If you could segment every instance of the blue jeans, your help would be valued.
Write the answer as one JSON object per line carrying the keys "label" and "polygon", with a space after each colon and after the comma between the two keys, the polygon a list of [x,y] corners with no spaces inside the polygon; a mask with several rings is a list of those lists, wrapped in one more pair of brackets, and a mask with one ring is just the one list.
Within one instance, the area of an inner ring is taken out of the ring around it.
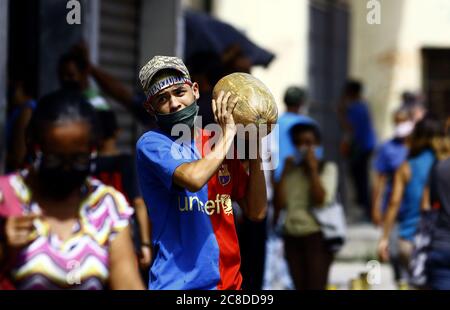
{"label": "blue jeans", "polygon": [[450,250],[442,249],[433,249],[429,252],[426,265],[429,284],[431,289],[436,290],[450,290]]}

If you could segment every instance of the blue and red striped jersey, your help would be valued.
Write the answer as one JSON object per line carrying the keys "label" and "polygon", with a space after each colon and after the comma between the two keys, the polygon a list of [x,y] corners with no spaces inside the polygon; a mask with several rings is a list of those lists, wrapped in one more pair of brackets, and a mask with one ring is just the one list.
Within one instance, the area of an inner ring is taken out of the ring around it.
{"label": "blue and red striped jersey", "polygon": [[150,270],[149,288],[182,290],[187,289],[240,289],[242,281],[240,270],[240,251],[233,216],[232,201],[238,201],[244,198],[247,188],[248,176],[238,159],[225,159],[216,173],[202,189],[195,193],[179,187],[172,182],[174,172],[180,165],[200,159],[207,154],[207,145],[210,137],[208,132],[200,131],[196,139],[189,140],[188,143],[182,143],[156,129],[145,133],[137,142],[137,166],[141,191],[148,208],[152,224],[152,241],[154,248],[154,261]]}

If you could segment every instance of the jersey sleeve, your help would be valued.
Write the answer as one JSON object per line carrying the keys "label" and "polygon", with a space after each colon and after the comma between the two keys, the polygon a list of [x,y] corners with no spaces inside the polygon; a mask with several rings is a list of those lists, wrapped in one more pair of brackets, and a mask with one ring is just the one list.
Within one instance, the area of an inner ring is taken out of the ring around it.
{"label": "jersey sleeve", "polygon": [[192,162],[191,154],[187,154],[183,152],[179,145],[163,135],[156,134],[152,134],[146,136],[137,143],[137,155],[138,167],[148,170],[146,171],[139,171],[140,174],[148,174],[146,177],[156,178],[169,190],[173,187],[173,176],[176,169],[182,164]]}
{"label": "jersey sleeve", "polygon": [[233,195],[232,199],[236,201],[240,200],[244,198],[245,198],[248,186],[249,178],[249,176],[247,172],[242,164],[239,160],[233,160],[233,178],[237,181],[233,183]]}

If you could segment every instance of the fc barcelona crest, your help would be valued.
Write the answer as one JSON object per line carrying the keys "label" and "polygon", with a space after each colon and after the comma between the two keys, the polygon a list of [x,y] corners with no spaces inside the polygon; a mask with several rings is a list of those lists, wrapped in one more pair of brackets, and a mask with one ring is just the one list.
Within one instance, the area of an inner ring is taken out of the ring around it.
{"label": "fc barcelona crest", "polygon": [[218,177],[219,183],[223,186],[225,186],[230,183],[231,179],[231,176],[229,172],[226,164],[222,164],[220,168],[219,167]]}

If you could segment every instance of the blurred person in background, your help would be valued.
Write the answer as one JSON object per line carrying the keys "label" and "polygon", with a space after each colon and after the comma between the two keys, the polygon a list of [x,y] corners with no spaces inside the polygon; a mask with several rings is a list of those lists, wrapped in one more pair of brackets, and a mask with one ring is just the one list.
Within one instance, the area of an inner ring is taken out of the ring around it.
{"label": "blurred person in background", "polygon": [[295,146],[294,146],[289,132],[293,125],[296,123],[306,119],[302,114],[306,104],[307,97],[305,89],[297,86],[290,86],[285,92],[284,97],[284,101],[286,108],[286,112],[278,118],[277,124],[278,126],[278,138],[274,135],[274,139],[271,148],[272,156],[278,157],[278,164],[273,172],[274,173],[273,177],[275,182],[279,182],[284,166],[285,160],[286,158],[295,154],[296,150]]}
{"label": "blurred person in background", "polygon": [[413,239],[418,229],[420,218],[420,213],[422,206],[427,200],[426,186],[428,181],[430,172],[437,159],[435,139],[438,138],[442,129],[439,122],[433,119],[426,117],[416,125],[412,134],[408,140],[409,153],[408,158],[395,172],[392,188],[392,192],[383,225],[383,233],[378,245],[378,253],[382,261],[387,261],[389,258],[389,241],[395,222],[398,221],[398,241],[399,261],[402,267],[404,281],[408,281],[409,273],[409,266],[413,248]]}
{"label": "blurred person in background", "polygon": [[[241,271],[243,279],[242,285],[242,289],[247,290],[261,290],[263,286],[264,274],[266,259],[267,224],[267,216],[263,219],[259,221],[251,219],[238,209],[236,213],[236,227],[239,241],[241,257]],[[244,159],[240,161],[246,172],[249,173],[249,144],[246,142],[245,154]],[[266,185],[267,200],[269,205],[270,199],[271,189]]]}
{"label": "blurred person in background", "polygon": [[135,242],[135,247],[140,259],[140,265],[143,270],[142,274],[147,278],[148,274],[148,268],[151,262],[151,248],[150,223],[146,206],[140,193],[137,178],[134,156],[120,152],[117,145],[118,136],[120,132],[114,111],[111,110],[97,111],[100,133],[98,155],[94,161],[94,170],[92,174],[106,185],[112,186],[123,194],[129,203],[135,210],[133,218],[133,239]]}
{"label": "blurred person in background", "polygon": [[364,209],[364,217],[370,220],[371,211],[370,190],[369,165],[370,159],[376,145],[376,137],[369,109],[368,104],[362,97],[363,91],[363,86],[361,82],[355,80],[351,80],[346,83],[344,88],[342,97],[338,107],[338,114],[339,120],[344,131],[344,136],[341,145],[341,151],[348,159],[356,195],[357,204]]}
{"label": "blurred person in background", "polygon": [[[426,250],[427,256],[425,264],[425,271],[428,287],[434,290],[450,290],[450,190],[450,159],[447,152],[446,157],[436,164],[431,173],[429,185],[430,193],[430,200],[429,210],[423,210],[434,212],[436,216],[433,221],[430,244]],[[446,130],[447,140],[448,144],[448,130]]]}
{"label": "blurred person in background", "polygon": [[[292,141],[291,136],[289,132],[293,125],[307,119],[303,114],[306,109],[307,95],[305,89],[301,87],[292,85],[286,89],[284,96],[284,100],[286,111],[278,118],[276,130],[271,133],[269,142],[267,145],[267,150],[271,155],[271,165],[275,167],[265,171],[267,185],[270,189],[269,191],[272,195],[272,200],[277,201],[276,195],[280,193],[275,190],[276,184],[280,182],[281,177],[286,158],[295,155],[296,148]],[[268,211],[268,221],[273,225],[269,225],[270,230],[268,234],[269,237],[267,245],[268,249],[268,256],[266,260],[270,263],[267,270],[267,281],[268,285],[275,285],[275,287],[292,288],[292,280],[288,275],[281,277],[273,271],[279,269],[279,273],[283,273],[288,268],[284,253],[283,240],[279,233],[281,229],[284,213],[283,209],[280,214],[272,208]]]}
{"label": "blurred person in background", "polygon": [[71,50],[71,53],[74,54],[86,64],[87,69],[86,74],[94,79],[94,80],[105,94],[111,97],[128,110],[133,116],[133,117],[148,129],[155,128],[155,120],[147,113],[143,107],[146,97],[142,90],[133,90],[129,88],[117,78],[107,72],[97,65],[92,62],[89,56],[89,51],[85,43],[81,41],[81,43],[74,45]]}
{"label": "blurred person in background", "polygon": [[[309,119],[302,115],[306,109],[307,95],[305,89],[301,87],[292,85],[285,90],[284,99],[286,110],[278,119],[277,124],[277,130],[271,133],[267,151],[271,154],[271,161],[274,168],[264,172],[266,175],[266,180],[271,181],[266,185],[271,186],[272,200],[276,202],[277,196],[280,192],[275,190],[276,186],[280,181],[286,158],[296,155],[296,148],[292,141],[290,130],[294,124]],[[272,271],[280,269],[280,273],[287,269],[287,264],[284,253],[283,239],[278,235],[281,228],[284,211],[277,211],[272,208],[268,213],[269,222],[272,229],[269,233],[268,252],[269,256],[266,261],[271,262],[268,272],[268,283],[279,282],[272,285],[280,286],[285,288],[292,287],[292,280],[288,276],[280,277]]]}
{"label": "blurred person in background", "polygon": [[408,109],[410,113],[413,121],[416,123],[423,119],[426,115],[427,114],[427,110],[423,102],[424,102],[424,98],[422,95],[413,93],[414,92],[406,91],[402,93],[402,108]]}
{"label": "blurred person in background", "polygon": [[[372,201],[372,221],[377,226],[382,225],[386,211],[392,192],[392,184],[395,173],[402,163],[407,159],[408,151],[406,141],[408,137],[414,129],[414,123],[408,110],[403,107],[394,112],[394,137],[381,145],[376,152],[373,165],[375,173],[374,178],[374,183]],[[391,234],[390,245],[390,262],[394,272],[395,279],[400,286],[402,280],[401,269],[398,260],[398,250],[397,246],[398,240],[397,229],[395,226]]]}
{"label": "blurred person in background", "polygon": [[194,53],[187,59],[186,64],[193,79],[198,82],[202,96],[198,99],[199,111],[198,115],[202,117],[202,127],[214,123],[214,117],[211,106],[212,95],[214,87],[219,80],[225,76],[237,72],[250,73],[251,69],[253,65],[251,60],[244,52],[241,46],[238,43],[229,45],[221,54],[213,51],[206,51]]}
{"label": "blurred person in background", "polygon": [[78,92],[59,91],[48,95],[40,100],[34,113],[27,131],[27,144],[34,155],[34,161],[31,168],[0,178],[0,208],[2,237],[0,243],[1,249],[1,277],[9,279],[16,289],[144,289],[139,275],[131,238],[129,219],[133,212],[123,195],[114,189],[88,177],[97,143],[97,128],[95,111]]}
{"label": "blurred person in background", "polygon": [[249,74],[253,65],[251,58],[246,55],[240,45],[236,43],[237,44],[232,44],[225,49],[222,54],[221,57],[222,66],[224,70],[224,76],[233,73],[238,72],[247,73]]}
{"label": "blurred person in background", "polygon": [[413,92],[409,91],[404,91],[401,95],[401,101],[402,99],[401,108],[408,108],[414,105],[417,101],[417,97]]}
{"label": "blurred person in background", "polygon": [[59,60],[58,67],[58,74],[60,85],[62,89],[80,91],[82,94],[93,107],[98,110],[102,110],[109,109],[109,105],[105,99],[95,88],[91,86],[89,81],[90,69],[89,64],[82,54],[72,50],[65,54],[63,54]]}
{"label": "blurred person in background", "polygon": [[221,58],[216,53],[210,52],[203,52],[192,55],[186,64],[193,80],[198,81],[200,89],[199,90],[202,95],[198,100],[199,110],[198,115],[202,117],[202,126],[204,127],[215,122],[211,105],[213,89],[216,84],[221,78],[225,76],[225,70]]}
{"label": "blurred person in background", "polygon": [[[186,64],[193,79],[199,82],[200,90],[202,94],[198,101],[199,109],[198,115],[202,117],[202,125],[205,126],[214,122],[214,117],[211,106],[212,95],[212,91],[216,83],[223,77],[228,74],[235,72],[244,72],[249,73],[252,65],[251,61],[243,52],[241,47],[237,44],[233,44],[226,48],[222,55],[218,55],[214,52],[200,52],[193,55],[187,59]],[[79,59],[85,72],[95,80],[105,94],[109,95],[132,113],[134,117],[149,129],[156,128],[155,119],[147,113],[143,107],[146,97],[144,93],[140,90],[132,91],[116,78],[104,70],[99,66],[92,63],[89,56],[89,52],[85,43],[80,43],[72,47],[71,53]]]}
{"label": "blurred person in background", "polygon": [[414,128],[414,123],[408,110],[404,108],[401,108],[394,112],[394,137],[380,145],[376,152],[373,165],[375,173],[373,192],[372,213],[372,219],[375,225],[382,225],[383,219],[383,215],[386,210],[392,190],[392,183],[395,172],[398,168],[406,159],[408,154],[408,150],[406,142],[408,137],[412,132]]}
{"label": "blurred person in background", "polygon": [[36,102],[34,99],[35,87],[29,75],[24,73],[18,76],[10,78],[8,82],[8,103],[6,129],[6,172],[12,172],[23,167],[26,160],[26,148],[25,133],[33,112],[36,107]]}
{"label": "blurred person in background", "polygon": [[276,210],[275,219],[281,209],[286,208],[286,216],[284,224],[284,237],[285,253],[288,263],[290,272],[297,290],[322,290],[326,288],[329,270],[334,256],[330,250],[322,234],[320,226],[312,214],[312,208],[321,208],[333,202],[336,198],[338,174],[337,166],[332,162],[326,162],[323,158],[323,149],[321,145],[321,136],[320,131],[315,121],[309,119],[294,125],[290,131],[292,141],[296,149],[295,155],[286,158],[280,182],[275,187],[276,192],[275,205]]}

